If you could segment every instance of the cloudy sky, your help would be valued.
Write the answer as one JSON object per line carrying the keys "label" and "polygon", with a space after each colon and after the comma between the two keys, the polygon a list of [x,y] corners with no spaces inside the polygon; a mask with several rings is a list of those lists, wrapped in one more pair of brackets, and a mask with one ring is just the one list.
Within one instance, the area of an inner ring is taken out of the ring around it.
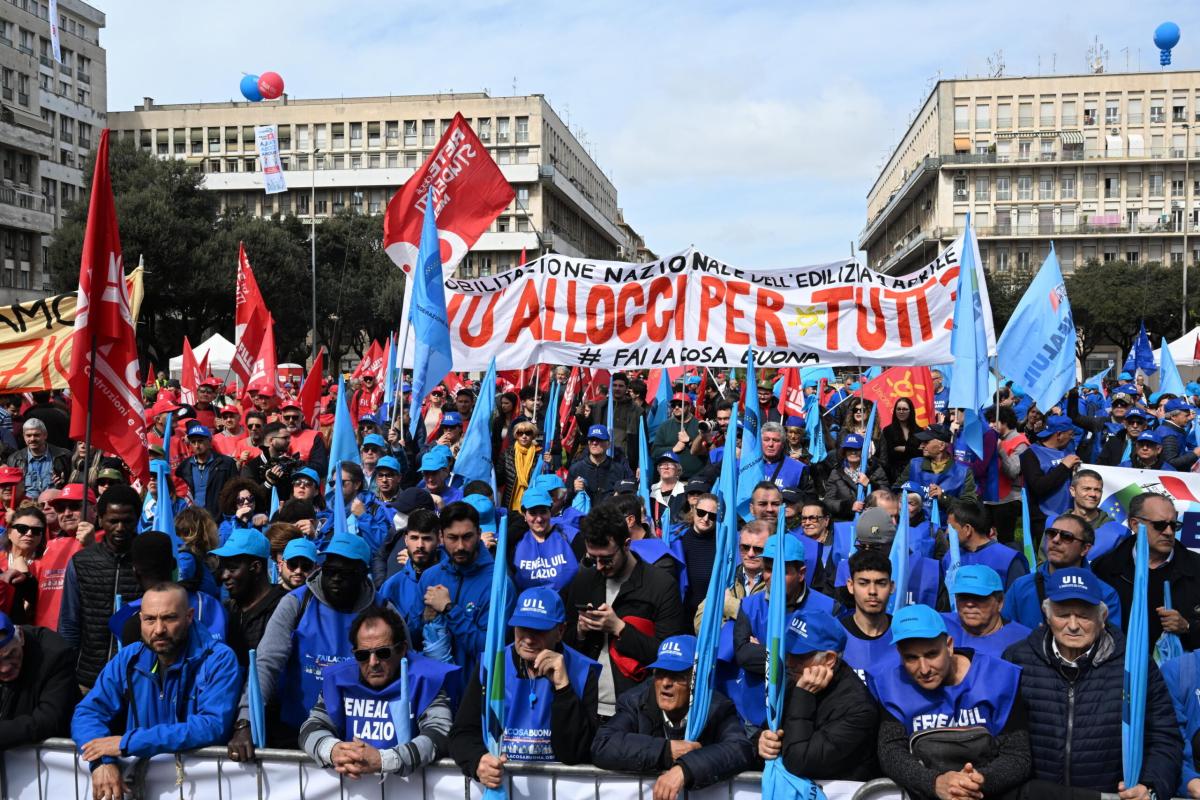
{"label": "cloudy sky", "polygon": [[865,222],[865,195],[879,168],[936,79],[988,74],[988,57],[1000,49],[1009,75],[1082,72],[1094,36],[1107,48],[1109,71],[1159,69],[1151,34],[1159,23],[1170,18],[1183,28],[1173,68],[1200,67],[1200,24],[1189,2],[1093,0],[1085,4],[1054,2],[991,14],[975,3],[907,0],[841,0],[837,2],[562,2],[481,0],[415,3],[399,0],[248,2],[209,0],[201,4],[93,0],[108,16],[102,42],[108,51],[110,110],[130,110],[147,95],[162,103],[238,99],[240,75],[273,69],[284,76],[289,94],[300,98],[486,90],[495,95],[542,93],[579,136],[586,136],[601,167],[613,177],[626,217],[659,254],[696,244],[715,256],[747,266],[800,265],[845,257]]}

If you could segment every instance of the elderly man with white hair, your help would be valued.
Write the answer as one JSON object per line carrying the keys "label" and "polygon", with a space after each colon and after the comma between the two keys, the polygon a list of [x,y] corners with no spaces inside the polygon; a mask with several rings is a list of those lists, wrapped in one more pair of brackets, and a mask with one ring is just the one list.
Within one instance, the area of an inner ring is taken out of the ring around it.
{"label": "elderly man with white hair", "polygon": [[1122,780],[1122,706],[1125,640],[1118,627],[1110,624],[1099,578],[1087,569],[1072,567],[1055,570],[1046,581],[1046,597],[1042,606],[1046,624],[1006,650],[1005,658],[1022,668],[1019,690],[1028,708],[1034,780],[1025,787],[1031,800],[1045,798],[1064,799],[1064,787],[1070,787],[1069,798],[1100,798],[1102,794],[1118,793],[1121,800],[1148,800],[1170,797],[1178,781],[1182,758],[1182,741],[1166,684],[1152,660],[1149,665],[1145,715],[1144,758],[1137,785],[1127,787]]}
{"label": "elderly man with white hair", "polygon": [[62,488],[70,471],[70,451],[49,444],[47,426],[38,418],[28,418],[22,426],[22,434],[25,447],[10,455],[6,464],[21,469],[24,475],[24,495],[28,497],[36,497],[45,490],[51,488]]}

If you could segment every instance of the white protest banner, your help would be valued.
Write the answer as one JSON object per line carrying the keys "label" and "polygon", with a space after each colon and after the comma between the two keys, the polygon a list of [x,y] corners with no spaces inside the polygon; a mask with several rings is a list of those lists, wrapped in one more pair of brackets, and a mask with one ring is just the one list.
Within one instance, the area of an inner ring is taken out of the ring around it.
{"label": "white protest banner", "polygon": [[49,7],[48,11],[52,51],[55,61],[60,64],[64,63],[62,59],[58,9],[57,0],[49,0]]}
{"label": "white protest banner", "polygon": [[265,126],[256,126],[255,131],[257,148],[264,180],[264,187],[267,195],[285,192],[287,188],[279,156],[277,125],[267,125]]}
{"label": "white protest banner", "polygon": [[500,370],[520,369],[540,362],[609,369],[685,366],[741,367],[751,344],[760,365],[780,367],[817,365],[912,366],[950,362],[950,340],[961,238],[920,271],[902,276],[884,275],[847,260],[808,267],[755,270],[737,268],[692,249],[646,264],[595,261],[550,254],[510,271],[476,279],[448,278],[445,282],[455,370],[485,370],[494,355]]}
{"label": "white protest banner", "polygon": [[1130,501],[1140,493],[1152,492],[1172,498],[1182,524],[1177,534],[1184,545],[1195,550],[1200,548],[1200,474],[1189,472],[1165,471],[1086,465],[1087,469],[1095,470],[1104,479],[1100,508],[1122,524],[1127,518],[1127,511]]}

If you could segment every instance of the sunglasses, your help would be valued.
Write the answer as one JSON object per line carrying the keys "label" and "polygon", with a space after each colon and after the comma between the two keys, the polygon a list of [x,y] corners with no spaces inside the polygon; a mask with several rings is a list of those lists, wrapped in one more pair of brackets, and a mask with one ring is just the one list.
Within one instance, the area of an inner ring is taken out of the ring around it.
{"label": "sunglasses", "polygon": [[1056,538],[1065,543],[1070,544],[1076,542],[1087,543],[1087,540],[1076,534],[1056,528],[1046,528],[1044,533],[1047,540]]}
{"label": "sunglasses", "polygon": [[824,519],[826,519],[826,515],[804,515],[799,518],[802,523],[807,522],[818,522]]}
{"label": "sunglasses", "polygon": [[260,423],[246,423],[246,427],[251,430],[260,429],[264,427],[264,425]]}
{"label": "sunglasses", "polygon": [[253,505],[255,501],[252,496],[238,496],[236,499],[237,505],[241,506],[244,505]]}
{"label": "sunglasses", "polygon": [[765,548],[760,546],[755,546],[747,544],[739,544],[739,548],[742,553],[760,557],[764,552]]}
{"label": "sunglasses", "polygon": [[615,564],[618,554],[606,555],[593,556],[589,554],[584,556],[581,560],[581,564],[586,567],[594,567],[598,565],[610,566]]}
{"label": "sunglasses", "polygon": [[681,408],[683,405],[683,403],[679,401],[673,401],[669,404],[671,408]]}
{"label": "sunglasses", "polygon": [[294,571],[298,571],[309,572],[315,567],[315,563],[309,559],[301,557],[295,557],[285,562],[289,570]]}
{"label": "sunglasses", "polygon": [[301,415],[291,414],[286,415],[282,415],[281,420],[288,422],[296,422],[302,419]]}
{"label": "sunglasses", "polygon": [[1168,528],[1174,530],[1178,528],[1180,523],[1177,519],[1167,520],[1152,520],[1140,517],[1134,517],[1144,523],[1147,527],[1152,529],[1159,533],[1165,532]]}
{"label": "sunglasses", "polygon": [[516,432],[516,436],[521,437],[530,437],[534,436],[534,432],[529,430],[524,430]]}
{"label": "sunglasses", "polygon": [[718,515],[716,511],[710,511],[697,508],[693,511],[695,518],[704,519],[714,518]]}
{"label": "sunglasses", "polygon": [[380,661],[386,661],[391,659],[396,649],[394,646],[383,646],[378,648],[368,649],[355,649],[353,653],[355,660],[360,663],[367,663],[373,655]]}
{"label": "sunglasses", "polygon": [[33,534],[41,536],[44,532],[44,527],[40,526],[33,526],[20,523],[14,523],[9,527],[19,535]]}
{"label": "sunglasses", "polygon": [[70,512],[80,512],[82,509],[82,502],[66,502],[56,501],[52,503],[53,509],[59,513]]}

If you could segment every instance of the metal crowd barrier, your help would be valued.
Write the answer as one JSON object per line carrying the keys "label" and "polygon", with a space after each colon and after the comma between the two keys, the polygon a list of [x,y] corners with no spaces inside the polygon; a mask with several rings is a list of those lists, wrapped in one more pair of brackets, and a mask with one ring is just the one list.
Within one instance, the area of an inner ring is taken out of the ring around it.
{"label": "metal crowd barrier", "polygon": [[[126,780],[135,797],[145,800],[237,800],[281,798],[299,800],[480,800],[480,786],[465,778],[452,760],[444,759],[409,777],[348,779],[318,766],[301,751],[260,749],[251,764],[229,761],[225,747],[210,747],[182,754],[161,756],[137,762]],[[0,762],[0,798],[7,800],[92,800],[89,766],[78,759],[75,745],[70,739],[50,739],[38,745],[7,750]],[[650,800],[654,778],[601,770],[592,767],[554,764],[508,764],[509,793],[512,800]],[[888,781],[826,781],[821,784],[829,800],[902,800],[896,785]],[[761,796],[761,773],[748,771],[727,782],[687,793],[689,800],[758,800]]]}

